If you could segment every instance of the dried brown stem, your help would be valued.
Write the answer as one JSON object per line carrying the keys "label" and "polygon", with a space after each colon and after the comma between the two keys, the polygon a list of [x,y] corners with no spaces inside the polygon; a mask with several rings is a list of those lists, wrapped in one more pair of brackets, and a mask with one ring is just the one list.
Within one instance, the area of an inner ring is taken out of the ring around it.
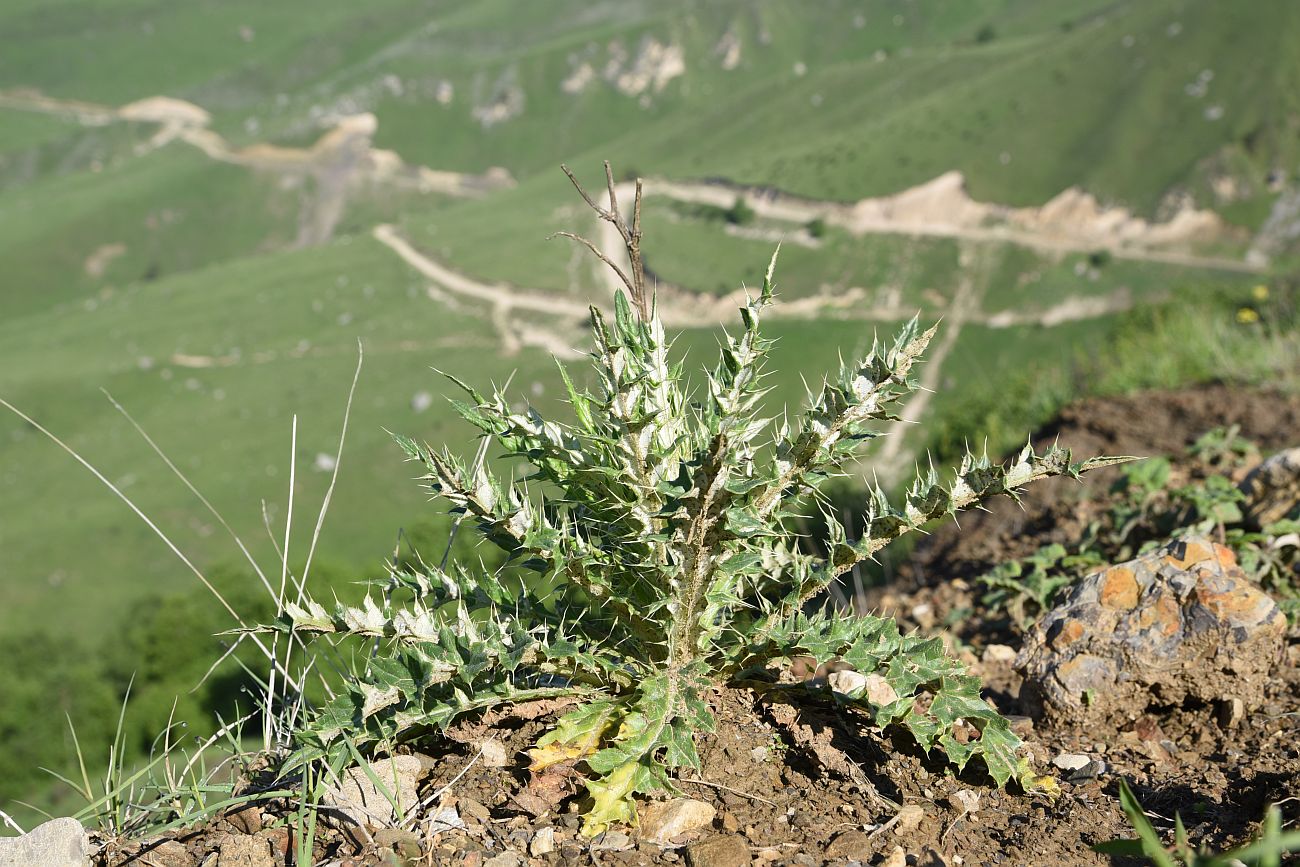
{"label": "dried brown stem", "polygon": [[610,222],[618,231],[624,243],[630,263],[630,274],[623,271],[588,238],[569,232],[558,232],[550,237],[562,236],[583,244],[615,272],[628,289],[639,316],[644,323],[650,320],[651,299],[647,297],[644,265],[640,249],[642,200],[643,189],[641,179],[636,180],[632,226],[628,225],[618,205],[615,180],[608,160],[604,164],[609,202],[609,208],[602,207],[587,193],[571,170],[562,163],[561,168],[585,202],[601,219]]}

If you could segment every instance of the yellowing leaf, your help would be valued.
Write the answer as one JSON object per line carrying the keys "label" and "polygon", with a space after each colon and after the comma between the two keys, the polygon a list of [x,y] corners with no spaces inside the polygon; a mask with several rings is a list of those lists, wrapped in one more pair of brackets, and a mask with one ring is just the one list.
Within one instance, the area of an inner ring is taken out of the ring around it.
{"label": "yellowing leaf", "polygon": [[580,708],[561,718],[553,730],[538,740],[536,747],[529,751],[531,771],[536,772],[556,764],[585,757],[594,753],[607,735],[621,720],[621,714],[617,714],[615,706],[609,702],[597,702]]}
{"label": "yellowing leaf", "polygon": [[593,838],[615,823],[636,824],[636,805],[632,797],[640,777],[646,770],[638,761],[633,760],[620,765],[602,779],[587,782],[587,788],[593,799],[593,807],[585,815],[581,834]]}
{"label": "yellowing leaf", "polygon": [[1053,801],[1060,797],[1061,790],[1056,778],[1050,775],[1035,776],[1031,773],[1022,778],[1022,784],[1027,792],[1037,792],[1045,795]]}

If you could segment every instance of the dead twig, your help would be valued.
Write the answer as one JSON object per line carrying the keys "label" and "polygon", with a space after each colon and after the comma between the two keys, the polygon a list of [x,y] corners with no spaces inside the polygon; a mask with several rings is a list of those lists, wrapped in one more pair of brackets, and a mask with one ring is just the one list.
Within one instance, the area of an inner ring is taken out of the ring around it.
{"label": "dead twig", "polygon": [[610,222],[621,235],[631,267],[627,273],[615,263],[594,243],[585,237],[569,232],[558,232],[549,237],[565,237],[583,244],[603,262],[613,270],[627,288],[642,322],[649,322],[652,299],[647,297],[644,265],[640,248],[643,187],[641,179],[636,179],[632,221],[630,227],[619,208],[615,182],[609,161],[604,161],[609,203],[607,208],[600,205],[590,196],[567,165],[561,164],[562,169],[586,204],[603,220]]}
{"label": "dead twig", "polygon": [[774,807],[778,806],[775,802],[756,795],[720,784],[707,781],[701,779],[685,778],[681,778],[680,782],[692,783],[706,786],[729,792],[736,795]]}

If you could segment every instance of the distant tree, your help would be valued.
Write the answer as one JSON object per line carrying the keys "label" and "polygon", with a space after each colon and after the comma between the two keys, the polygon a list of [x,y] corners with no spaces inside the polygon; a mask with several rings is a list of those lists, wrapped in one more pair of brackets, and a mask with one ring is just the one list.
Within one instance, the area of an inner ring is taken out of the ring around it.
{"label": "distant tree", "polygon": [[975,34],[975,42],[978,44],[986,44],[992,42],[996,37],[996,31],[992,24],[983,24]]}
{"label": "distant tree", "polygon": [[820,218],[815,218],[807,223],[805,227],[808,232],[812,237],[820,239],[824,237],[827,231],[827,226],[824,219]]}

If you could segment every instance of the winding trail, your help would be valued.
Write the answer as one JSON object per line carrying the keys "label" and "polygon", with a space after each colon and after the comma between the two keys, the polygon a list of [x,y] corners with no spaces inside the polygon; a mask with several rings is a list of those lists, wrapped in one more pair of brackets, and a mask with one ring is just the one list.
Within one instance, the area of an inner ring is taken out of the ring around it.
{"label": "winding trail", "polygon": [[514,185],[514,179],[503,169],[492,169],[480,175],[437,170],[404,162],[396,152],[372,147],[378,121],[373,114],[365,113],[342,117],[309,148],[293,148],[261,143],[236,148],[210,127],[211,114],[191,102],[164,96],[151,97],[117,107],[53,98],[31,90],[0,91],[0,107],[68,117],[86,126],[103,126],[116,122],[152,123],[158,127],[148,141],[136,146],[135,156],[144,156],[177,140],[198,149],[211,160],[290,177],[311,177],[315,182],[314,194],[305,200],[299,213],[297,247],[312,246],[330,240],[353,190],[363,184],[375,184],[423,193],[435,193],[464,198],[479,198]]}
{"label": "winding trail", "polygon": [[[857,236],[883,234],[952,238],[983,243],[1013,244],[1044,252],[1061,253],[1106,251],[1117,258],[1254,274],[1266,270],[1267,262],[1198,254],[1173,248],[1229,235],[1230,231],[1213,212],[1187,210],[1165,223],[1151,223],[1121,208],[1103,208],[1090,196],[1072,188],[1039,208],[1016,208],[980,202],[968,197],[961,174],[951,171],[927,183],[890,196],[863,199],[850,204],[803,198],[775,191],[722,182],[682,182],[659,179],[643,179],[643,196],[728,209],[739,199],[761,217],[802,227],[817,219]],[[621,202],[632,200],[636,185],[625,182],[615,187]]]}
{"label": "winding trail", "polygon": [[887,430],[883,445],[872,462],[881,477],[892,483],[902,477],[902,458],[905,452],[906,435],[908,428],[922,419],[934,393],[938,388],[944,362],[956,344],[965,324],[972,319],[982,300],[987,257],[970,242],[962,244],[959,254],[960,276],[956,291],[944,318],[938,342],[931,345],[925,358],[917,389],[898,412],[898,418]]}
{"label": "winding trail", "polygon": [[[587,304],[540,291],[522,289],[502,283],[490,284],[479,281],[445,266],[417,250],[389,224],[380,224],[372,230],[373,237],[397,254],[402,260],[443,290],[487,303],[490,308],[490,320],[500,336],[503,352],[508,355],[516,354],[522,346],[537,346],[562,358],[576,358],[585,354],[573,348],[571,341],[564,331],[546,327],[535,319],[523,325],[511,319],[511,312],[518,310],[583,321],[590,314]],[[440,300],[435,289],[429,293],[432,301]],[[577,328],[570,328],[567,332],[576,333]]]}

